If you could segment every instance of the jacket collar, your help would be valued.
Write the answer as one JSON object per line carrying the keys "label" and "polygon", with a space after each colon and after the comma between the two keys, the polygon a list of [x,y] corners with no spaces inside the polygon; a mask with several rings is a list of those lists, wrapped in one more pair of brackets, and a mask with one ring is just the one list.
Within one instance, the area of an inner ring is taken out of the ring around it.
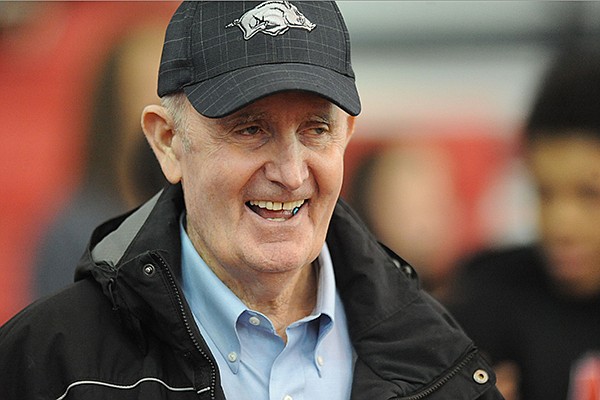
{"label": "jacket collar", "polygon": [[94,231],[87,250],[76,271],[75,279],[79,280],[91,277],[99,283],[104,293],[113,304],[113,309],[118,310],[122,321],[135,336],[143,349],[146,344],[143,326],[152,329],[157,336],[171,344],[177,350],[194,353],[196,345],[191,338],[190,331],[199,337],[196,327],[193,323],[182,324],[182,315],[191,315],[178,283],[180,275],[180,244],[178,219],[184,207],[181,185],[174,185],[168,187],[139,208],[129,213],[106,222]]}
{"label": "jacket collar", "polygon": [[402,259],[376,241],[352,210],[343,201],[339,201],[334,212],[327,238],[331,253],[336,277],[337,287],[346,311],[351,339],[358,357],[355,372],[364,378],[354,382],[353,393],[362,393],[363,398],[396,398],[420,392],[444,375],[450,376],[452,370],[473,356],[475,349],[472,342],[438,303],[420,289],[414,270]]}

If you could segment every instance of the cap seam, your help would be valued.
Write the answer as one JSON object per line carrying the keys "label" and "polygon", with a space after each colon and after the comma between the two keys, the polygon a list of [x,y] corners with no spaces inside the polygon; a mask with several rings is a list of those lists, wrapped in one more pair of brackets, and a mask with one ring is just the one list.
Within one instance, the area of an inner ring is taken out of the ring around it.
{"label": "cap seam", "polygon": [[350,68],[347,66],[351,65],[351,52],[350,39],[349,32],[338,6],[336,2],[332,2],[336,16],[342,28],[342,32],[344,36],[345,44],[346,48],[344,54],[345,52],[345,68],[346,70],[344,75],[355,77],[351,67],[349,72],[348,69]]}
{"label": "cap seam", "polygon": [[346,72],[341,72],[331,68],[320,65],[315,64],[308,62],[299,62],[296,61],[292,62],[266,62],[254,65],[247,65],[225,71],[220,73],[201,80],[195,80],[184,85],[181,87],[185,87],[198,84],[206,81],[218,78],[218,77],[249,68],[252,68],[270,65],[308,65],[306,66],[321,68],[326,69],[334,73],[344,76],[348,78],[355,79],[355,76]]}

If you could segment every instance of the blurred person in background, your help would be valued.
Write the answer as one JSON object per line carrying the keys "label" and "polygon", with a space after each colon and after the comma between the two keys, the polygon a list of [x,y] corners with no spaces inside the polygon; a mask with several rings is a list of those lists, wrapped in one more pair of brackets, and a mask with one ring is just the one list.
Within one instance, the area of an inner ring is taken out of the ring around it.
{"label": "blurred person in background", "polygon": [[515,247],[486,249],[464,261],[449,308],[466,330],[495,363],[499,388],[508,399],[539,400],[596,400],[600,394],[600,100],[600,52],[596,49],[574,49],[561,56],[546,75],[530,114],[522,136],[523,155],[539,198],[538,229],[539,237],[535,243]]}
{"label": "blurred person in background", "polygon": [[83,177],[72,199],[68,200],[41,238],[34,268],[34,298],[49,294],[71,283],[73,279],[74,267],[83,253],[88,239],[94,227],[105,220],[130,208],[148,199],[166,183],[159,166],[139,126],[139,116],[145,105],[160,102],[153,87],[147,83],[154,80],[157,73],[164,30],[163,24],[143,24],[124,35],[110,53],[99,77],[94,95]]}
{"label": "blurred person in background", "polygon": [[[0,323],[5,322],[35,297],[34,263],[39,241],[64,205],[69,202],[81,181],[86,162],[94,89],[109,52],[121,38],[145,24],[158,24],[164,27],[177,4],[170,2],[0,2],[0,86],[3,94],[0,98],[0,134],[4,143],[0,148],[0,186],[4,189],[0,201]],[[137,118],[137,135],[141,135]]]}
{"label": "blurred person in background", "polygon": [[439,300],[444,300],[447,296],[455,262],[460,250],[460,233],[461,209],[455,189],[452,164],[449,154],[434,144],[418,143],[395,143],[375,150],[361,161],[352,177],[348,200],[378,239],[413,265],[421,280],[423,287]]}

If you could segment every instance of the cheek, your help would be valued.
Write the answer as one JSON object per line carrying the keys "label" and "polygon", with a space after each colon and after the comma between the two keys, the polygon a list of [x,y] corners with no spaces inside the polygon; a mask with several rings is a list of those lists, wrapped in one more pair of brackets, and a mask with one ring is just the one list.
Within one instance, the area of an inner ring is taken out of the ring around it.
{"label": "cheek", "polygon": [[315,223],[327,229],[330,218],[340,193],[343,181],[343,157],[334,154],[330,157],[325,158],[322,163],[310,169],[317,187],[318,192],[315,204],[316,208],[320,212],[313,214]]}
{"label": "cheek", "polygon": [[225,185],[227,179],[221,178],[222,172],[219,165],[200,161],[200,156],[182,163],[182,185],[184,190],[186,207],[190,216],[199,221],[206,221],[219,212],[219,208],[224,202],[222,197],[226,189]]}
{"label": "cheek", "polygon": [[192,153],[188,154],[181,162],[183,179],[188,181],[188,185],[193,182],[194,186],[199,186],[208,191],[214,190],[225,189],[224,185],[234,184],[242,178],[250,170],[251,158],[245,159],[230,151],[226,151],[221,148],[210,149],[215,146],[207,145],[201,150],[196,150]]}
{"label": "cheek", "polygon": [[213,220],[217,219],[222,222],[233,216],[237,218],[241,208],[243,196],[253,177],[260,168],[260,165],[255,158],[242,158],[221,152],[208,155],[199,155],[192,160],[184,164],[182,183],[185,189],[187,206],[196,208],[195,214],[202,220]]}
{"label": "cheek", "polygon": [[316,182],[319,189],[319,194],[324,197],[337,198],[340,193],[343,181],[343,174],[344,170],[343,157],[334,153],[327,157],[322,157],[318,163],[314,163],[311,167],[311,172]]}

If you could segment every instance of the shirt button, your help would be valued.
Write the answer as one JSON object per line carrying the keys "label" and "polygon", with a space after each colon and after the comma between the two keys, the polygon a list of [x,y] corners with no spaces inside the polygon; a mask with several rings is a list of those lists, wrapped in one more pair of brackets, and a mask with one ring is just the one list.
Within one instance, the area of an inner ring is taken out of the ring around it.
{"label": "shirt button", "polygon": [[228,360],[231,362],[235,362],[237,360],[238,356],[236,352],[230,352],[228,355]]}
{"label": "shirt button", "polygon": [[323,366],[324,364],[324,360],[322,356],[317,356],[317,363],[319,366]]}
{"label": "shirt button", "polygon": [[261,322],[259,318],[255,316],[253,316],[249,318],[250,325],[251,324],[255,326],[261,325],[260,324]]}
{"label": "shirt button", "polygon": [[293,397],[291,395],[287,395],[283,397],[283,400],[293,400]]}

